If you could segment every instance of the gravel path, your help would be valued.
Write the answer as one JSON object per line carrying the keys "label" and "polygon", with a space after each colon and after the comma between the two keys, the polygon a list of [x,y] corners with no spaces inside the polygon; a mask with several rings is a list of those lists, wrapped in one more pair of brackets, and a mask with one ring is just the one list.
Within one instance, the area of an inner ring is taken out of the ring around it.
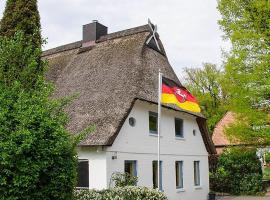
{"label": "gravel path", "polygon": [[218,197],[217,200],[270,200],[270,196],[260,197],[243,196],[234,197],[232,196],[226,196],[224,197]]}

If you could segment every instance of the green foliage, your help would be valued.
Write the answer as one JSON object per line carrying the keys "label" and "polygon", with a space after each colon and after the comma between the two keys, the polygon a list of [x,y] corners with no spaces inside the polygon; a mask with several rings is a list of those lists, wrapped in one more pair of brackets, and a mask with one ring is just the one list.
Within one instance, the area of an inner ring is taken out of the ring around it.
{"label": "green foliage", "polygon": [[264,174],[263,179],[268,180],[270,181],[270,167],[266,167],[265,169],[264,167],[263,176]]}
{"label": "green foliage", "polygon": [[208,125],[211,132],[212,132],[217,122],[222,118],[226,111],[225,105],[227,99],[227,95],[223,85],[223,73],[221,70],[217,69],[216,65],[208,63],[204,63],[202,68],[188,68],[184,69],[185,75],[185,84],[192,94],[197,98],[202,109],[202,113],[207,117],[208,121]]}
{"label": "green foliage", "polygon": [[116,173],[112,175],[112,179],[114,182],[116,187],[135,186],[137,184],[138,180],[138,178],[130,175],[131,174],[125,173]]}
{"label": "green foliage", "polygon": [[123,200],[140,200],[144,199],[159,200],[167,200],[167,197],[162,193],[154,189],[150,189],[145,187],[128,186],[126,187],[116,187],[116,188],[99,191],[95,190],[86,190],[76,191],[74,196],[74,200],[90,200],[94,199],[101,200],[110,200],[114,199]]}
{"label": "green foliage", "polygon": [[235,148],[233,149],[227,149],[220,157],[218,161],[218,167],[216,171],[212,173],[210,177],[211,189],[217,192],[224,192],[234,194],[247,194],[249,195],[254,194],[258,194],[264,192],[264,186],[262,180],[262,173],[261,164],[259,160],[256,155],[256,150],[240,148]]}
{"label": "green foliage", "polygon": [[31,43],[25,43],[24,33],[16,33],[14,38],[0,37],[0,133],[0,200],[33,199],[71,199],[76,180],[77,159],[75,149],[78,139],[72,138],[65,128],[68,119],[63,110],[68,103],[67,99],[59,100],[54,100],[50,98],[53,92],[53,86],[45,82],[43,71],[38,69],[45,67],[43,63],[39,62],[41,49],[37,49],[33,50]]}
{"label": "green foliage", "polygon": [[0,23],[0,36],[5,36],[11,38],[18,32],[22,32],[25,36],[25,40],[32,41],[33,49],[40,48],[42,44],[42,40],[40,32],[41,28],[40,22],[40,18],[37,4],[37,0],[7,0],[6,5],[5,11],[4,12],[3,17]]}
{"label": "green foliage", "polygon": [[270,3],[266,0],[240,0],[236,1],[228,0],[218,0],[218,8],[223,18],[219,22],[225,34],[225,38],[230,40],[232,44],[231,51],[226,55],[224,84],[226,85],[226,89],[229,93],[229,109],[238,114],[240,122],[232,127],[231,133],[245,143],[255,143],[261,145],[270,144],[270,137],[269,133],[270,129],[270,120],[269,116],[270,110],[270,38]]}
{"label": "green foliage", "polygon": [[265,156],[265,160],[266,162],[270,162],[270,153],[266,153]]}
{"label": "green foliage", "polygon": [[25,41],[25,35],[21,32],[17,32],[12,39],[0,36],[0,84],[9,87],[13,86],[15,82],[20,82],[22,88],[27,89],[33,89],[36,83],[39,78],[44,76],[44,72],[45,66],[44,62],[40,61],[41,48],[36,48],[34,51],[33,49],[31,41]]}

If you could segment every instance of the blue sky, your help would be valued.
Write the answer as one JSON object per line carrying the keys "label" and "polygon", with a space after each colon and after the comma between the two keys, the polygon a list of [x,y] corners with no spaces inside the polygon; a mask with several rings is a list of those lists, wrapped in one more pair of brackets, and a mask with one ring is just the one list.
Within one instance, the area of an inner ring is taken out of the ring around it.
{"label": "blue sky", "polygon": [[[149,17],[153,23],[158,24],[158,32],[164,45],[171,64],[179,77],[181,77],[183,67],[200,67],[203,62],[208,62],[215,63],[219,65],[222,63],[222,49],[228,50],[230,44],[222,40],[222,32],[219,28],[217,21],[220,17],[216,8],[217,4],[216,0],[138,0],[134,1],[128,0],[56,0],[39,0],[39,8],[41,17],[42,29],[42,34],[44,38],[48,38],[48,44],[43,48],[47,49],[68,43],[81,40],[82,31],[81,26],[90,22],[95,19],[109,28],[109,32],[113,32],[141,25],[146,24]],[[5,4],[6,0],[0,1],[0,17],[1,19]]]}

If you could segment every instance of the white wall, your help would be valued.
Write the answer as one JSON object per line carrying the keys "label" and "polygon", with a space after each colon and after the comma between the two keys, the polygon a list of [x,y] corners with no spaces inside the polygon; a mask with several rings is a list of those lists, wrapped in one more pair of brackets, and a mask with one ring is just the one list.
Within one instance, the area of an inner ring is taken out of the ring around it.
{"label": "white wall", "polygon": [[[164,191],[170,200],[178,199],[189,200],[206,200],[209,191],[208,170],[208,154],[204,145],[195,117],[190,115],[162,108],[161,136],[161,159],[163,162],[163,167],[162,171],[163,175],[163,187]],[[138,185],[152,187],[152,161],[157,159],[157,137],[149,135],[148,111],[156,112],[157,106],[149,103],[137,101],[129,116],[123,126],[113,145],[107,148],[107,165],[108,169],[107,174],[107,185],[109,185],[112,172],[124,172],[124,160],[137,160],[138,166],[137,171],[139,180]],[[184,161],[184,191],[177,191],[175,184],[175,161],[180,161]],[[175,116],[184,119],[184,140],[175,139],[174,120]],[[193,166],[193,161],[197,160],[201,162],[201,187],[197,188],[194,187]],[[136,120],[136,124],[135,127],[131,127],[128,123],[128,118],[133,116]],[[112,155],[117,155],[117,160],[112,160]],[[193,129],[195,129],[197,134],[193,136]]]}
{"label": "white wall", "polygon": [[78,159],[85,159],[89,160],[89,188],[92,189],[105,189],[107,186],[107,169],[106,152],[102,151],[102,148],[78,147],[77,151],[78,153]]}

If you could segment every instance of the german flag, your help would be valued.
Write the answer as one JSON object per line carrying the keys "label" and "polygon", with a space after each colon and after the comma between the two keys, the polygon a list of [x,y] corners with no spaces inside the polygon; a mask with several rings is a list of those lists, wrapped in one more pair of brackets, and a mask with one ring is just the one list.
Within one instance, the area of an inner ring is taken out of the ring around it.
{"label": "german flag", "polygon": [[202,111],[201,110],[198,103],[196,99],[187,89],[182,86],[179,86],[178,84],[171,80],[164,77],[162,77],[162,89],[161,102],[163,103],[170,104],[174,104],[180,108],[189,111],[198,113]]}

